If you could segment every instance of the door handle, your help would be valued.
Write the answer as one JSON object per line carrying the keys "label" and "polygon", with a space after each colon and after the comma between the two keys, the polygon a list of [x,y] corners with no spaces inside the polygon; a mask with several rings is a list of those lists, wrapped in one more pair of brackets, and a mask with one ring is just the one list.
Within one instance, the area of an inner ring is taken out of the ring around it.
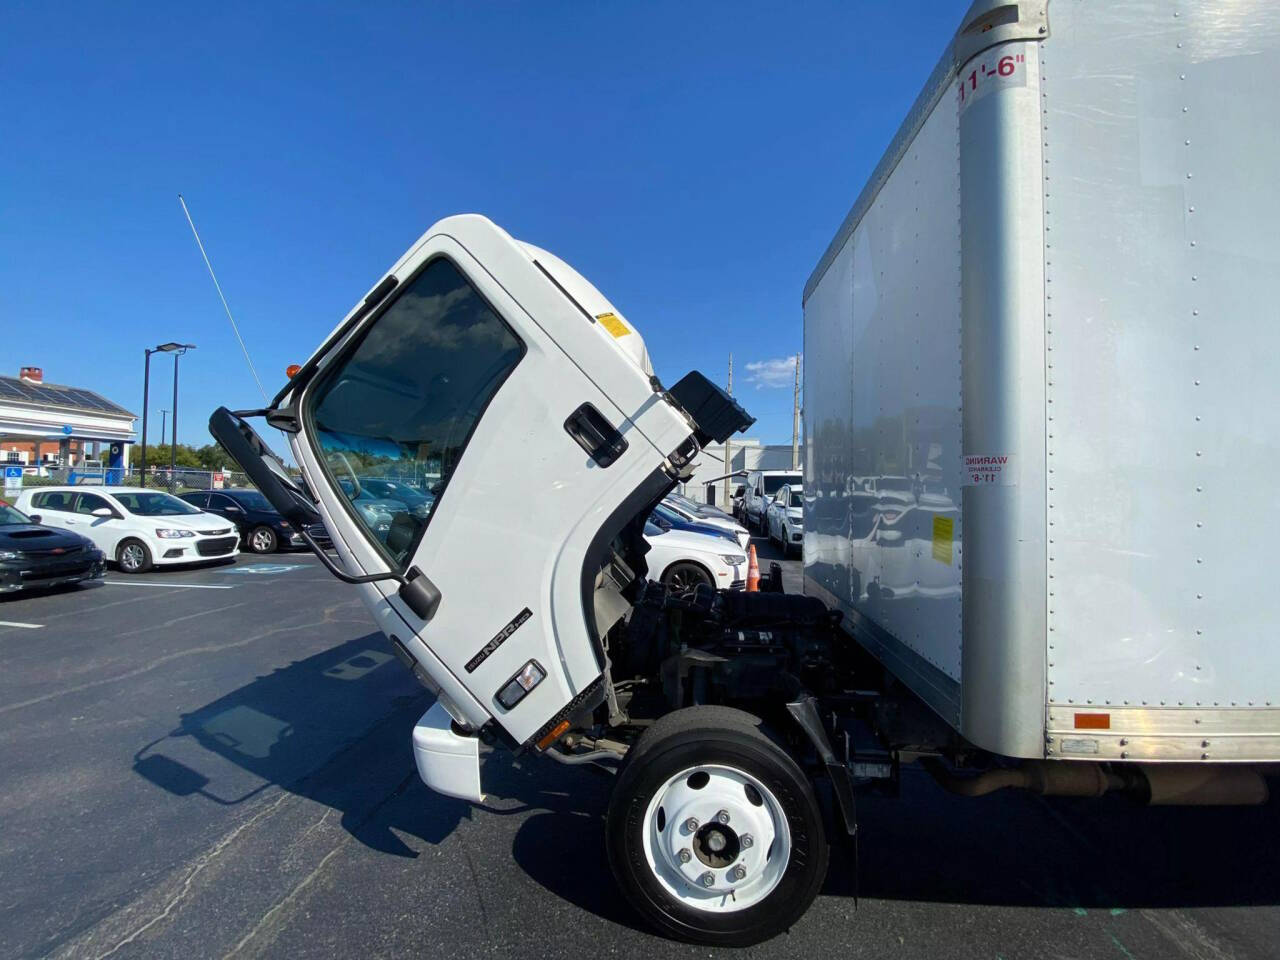
{"label": "door handle", "polygon": [[563,427],[569,434],[591,457],[600,467],[606,468],[616,461],[628,447],[628,443],[619,431],[590,403],[584,403],[567,418]]}

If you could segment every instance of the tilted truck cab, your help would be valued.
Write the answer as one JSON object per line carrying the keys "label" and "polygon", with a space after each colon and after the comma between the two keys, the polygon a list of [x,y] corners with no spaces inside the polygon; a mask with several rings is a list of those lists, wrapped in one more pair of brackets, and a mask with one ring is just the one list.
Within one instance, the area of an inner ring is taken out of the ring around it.
{"label": "tilted truck cab", "polygon": [[[268,422],[284,426],[313,510],[323,519],[347,574],[370,579],[359,586],[384,631],[435,688],[440,702],[429,722],[441,731],[423,743],[448,743],[452,727],[471,732],[487,727],[510,746],[533,747],[575,710],[588,711],[602,701],[603,637],[631,606],[622,593],[645,565],[637,521],[682,477],[700,442],[710,438],[675,397],[714,407],[716,436],[751,422],[732,400],[694,374],[668,393],[654,377],[641,335],[592,285],[548,252],[520,243],[482,216],[458,216],[441,221],[425,234],[299,372],[272,405]],[[420,487],[434,500],[428,509],[395,511],[388,530],[375,525],[362,507],[362,477],[394,478]],[[230,447],[250,437],[243,419],[219,410],[211,428]],[[475,793],[441,778],[433,786],[463,796]]]}

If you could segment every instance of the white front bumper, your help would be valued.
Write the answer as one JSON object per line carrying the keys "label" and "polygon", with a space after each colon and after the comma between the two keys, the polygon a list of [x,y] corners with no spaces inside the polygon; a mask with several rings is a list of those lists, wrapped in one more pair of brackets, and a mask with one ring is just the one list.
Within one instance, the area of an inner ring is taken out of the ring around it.
{"label": "white front bumper", "polygon": [[451,716],[438,701],[420,719],[414,729],[412,738],[415,761],[420,777],[427,786],[439,793],[479,803],[485,799],[480,786],[479,753],[479,737],[463,736],[453,732]]}

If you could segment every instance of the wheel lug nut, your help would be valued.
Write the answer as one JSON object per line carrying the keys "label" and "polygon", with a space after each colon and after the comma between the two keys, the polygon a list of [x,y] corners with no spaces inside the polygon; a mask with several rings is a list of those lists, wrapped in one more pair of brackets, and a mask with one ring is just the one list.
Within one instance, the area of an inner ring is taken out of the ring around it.
{"label": "wheel lug nut", "polygon": [[743,880],[746,875],[745,869],[742,865],[738,865],[731,869],[728,876],[730,880],[736,882]]}
{"label": "wheel lug nut", "polygon": [[678,851],[678,857],[681,863],[686,863],[690,862],[692,855],[688,848],[684,848]]}
{"label": "wheel lug nut", "polygon": [[683,823],[686,830],[691,833],[696,831],[699,826],[698,820],[694,817],[690,817]]}
{"label": "wheel lug nut", "polygon": [[703,887],[711,887],[714,883],[715,879],[713,873],[709,871],[702,873],[699,881]]}
{"label": "wheel lug nut", "polygon": [[728,824],[730,820],[730,816],[727,810],[721,809],[716,815],[716,820],[722,824]]}
{"label": "wheel lug nut", "polygon": [[745,834],[740,837],[740,845],[742,849],[748,849],[752,847],[754,842],[750,834]]}

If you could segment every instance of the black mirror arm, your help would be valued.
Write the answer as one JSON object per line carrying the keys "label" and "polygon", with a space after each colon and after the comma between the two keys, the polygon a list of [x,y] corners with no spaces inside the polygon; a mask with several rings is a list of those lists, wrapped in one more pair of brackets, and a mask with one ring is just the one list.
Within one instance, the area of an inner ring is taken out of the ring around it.
{"label": "black mirror arm", "polygon": [[313,552],[330,573],[341,581],[352,584],[361,584],[389,580],[395,581],[402,586],[407,582],[404,577],[393,572],[360,575],[356,576],[348,573],[336,565],[332,559],[316,542],[305,528],[299,528],[298,532]]}

